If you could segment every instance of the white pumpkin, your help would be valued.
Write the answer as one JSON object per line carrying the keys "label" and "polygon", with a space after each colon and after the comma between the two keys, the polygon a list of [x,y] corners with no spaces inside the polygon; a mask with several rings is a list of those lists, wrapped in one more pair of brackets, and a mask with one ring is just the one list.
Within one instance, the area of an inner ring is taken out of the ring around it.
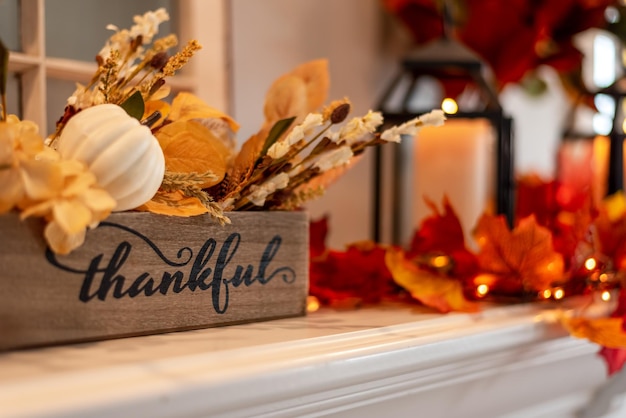
{"label": "white pumpkin", "polygon": [[86,164],[95,175],[100,186],[107,191],[118,202],[114,211],[122,211],[135,208],[150,200],[158,190],[162,182],[165,169],[164,155],[158,141],[147,126],[141,125],[138,120],[128,115],[125,110],[115,104],[101,104],[82,110],[69,120],[58,140],[58,151],[64,159],[76,159]]}

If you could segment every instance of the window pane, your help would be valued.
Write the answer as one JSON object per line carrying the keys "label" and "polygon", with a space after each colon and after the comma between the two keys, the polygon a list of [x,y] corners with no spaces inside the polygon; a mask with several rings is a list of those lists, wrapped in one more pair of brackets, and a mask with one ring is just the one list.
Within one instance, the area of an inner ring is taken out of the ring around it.
{"label": "window pane", "polygon": [[55,132],[56,123],[63,115],[67,100],[72,94],[76,88],[76,82],[47,78],[47,118],[48,118],[46,130],[46,134],[51,134]]}
{"label": "window pane", "polygon": [[14,51],[21,51],[19,32],[19,11],[18,0],[0,0],[0,38],[7,48]]}
{"label": "window pane", "polygon": [[22,118],[22,112],[20,98],[20,76],[17,74],[9,73],[7,80],[7,114],[14,114],[21,118]]}
{"label": "window pane", "polygon": [[72,59],[93,62],[96,55],[113,32],[105,28],[109,24],[113,24],[122,29],[131,27],[133,23],[133,16],[164,7],[170,15],[170,21],[159,26],[159,36],[176,32],[178,16],[176,0],[117,0],[97,1],[73,0],[55,0],[46,2],[46,56]]}

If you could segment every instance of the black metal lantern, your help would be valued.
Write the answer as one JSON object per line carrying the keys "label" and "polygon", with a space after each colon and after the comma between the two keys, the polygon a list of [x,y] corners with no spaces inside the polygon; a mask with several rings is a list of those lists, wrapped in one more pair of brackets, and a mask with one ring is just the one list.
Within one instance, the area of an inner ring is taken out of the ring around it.
{"label": "black metal lantern", "polygon": [[[386,123],[393,124],[402,123],[427,112],[434,107],[420,109],[416,104],[414,98],[419,95],[420,80],[430,77],[442,82],[459,81],[473,85],[474,91],[479,93],[479,105],[469,109],[459,108],[458,113],[446,115],[448,119],[462,118],[471,119],[485,119],[492,125],[495,138],[495,150],[496,158],[493,190],[495,194],[494,210],[499,214],[505,215],[510,226],[513,222],[514,202],[512,119],[504,114],[494,87],[487,79],[488,69],[483,61],[477,55],[457,41],[448,37],[444,37],[433,41],[411,52],[403,61],[399,72],[386,90],[378,106],[378,110],[382,112]],[[406,195],[406,178],[411,169],[407,164],[406,140],[401,143],[391,147],[378,147],[375,152],[375,166],[374,213],[373,234],[376,241],[388,239],[395,243],[400,243],[401,231],[406,228],[403,212],[407,208]]]}
{"label": "black metal lantern", "polygon": [[609,156],[608,167],[607,190],[607,196],[624,190],[624,140],[626,139],[625,124],[626,119],[624,113],[625,111],[623,102],[626,100],[626,78],[617,81],[607,88],[598,93],[610,96],[614,100],[615,106],[612,121],[612,127],[609,136]]}

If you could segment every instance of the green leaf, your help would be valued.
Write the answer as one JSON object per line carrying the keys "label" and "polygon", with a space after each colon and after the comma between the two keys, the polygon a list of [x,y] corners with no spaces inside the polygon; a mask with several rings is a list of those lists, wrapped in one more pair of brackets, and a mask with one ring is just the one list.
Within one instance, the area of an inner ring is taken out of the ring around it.
{"label": "green leaf", "polygon": [[145,105],[142,96],[141,92],[137,91],[122,103],[120,105],[130,116],[135,118],[139,120],[143,117],[145,109]]}
{"label": "green leaf", "polygon": [[8,73],[9,55],[9,51],[2,42],[0,39],[0,95],[6,95],[6,89]]}
{"label": "green leaf", "polygon": [[261,156],[265,156],[268,150],[281,136],[291,125],[296,118],[292,117],[290,118],[280,120],[273,125],[270,131],[266,140],[263,148],[261,152]]}

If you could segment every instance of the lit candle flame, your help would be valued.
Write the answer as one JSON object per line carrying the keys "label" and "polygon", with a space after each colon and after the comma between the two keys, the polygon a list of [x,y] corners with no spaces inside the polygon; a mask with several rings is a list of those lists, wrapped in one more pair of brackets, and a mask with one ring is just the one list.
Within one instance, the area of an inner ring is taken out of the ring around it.
{"label": "lit candle flame", "polygon": [[611,293],[610,292],[605,290],[606,291],[603,291],[601,295],[601,299],[606,302],[610,301],[611,297]]}

